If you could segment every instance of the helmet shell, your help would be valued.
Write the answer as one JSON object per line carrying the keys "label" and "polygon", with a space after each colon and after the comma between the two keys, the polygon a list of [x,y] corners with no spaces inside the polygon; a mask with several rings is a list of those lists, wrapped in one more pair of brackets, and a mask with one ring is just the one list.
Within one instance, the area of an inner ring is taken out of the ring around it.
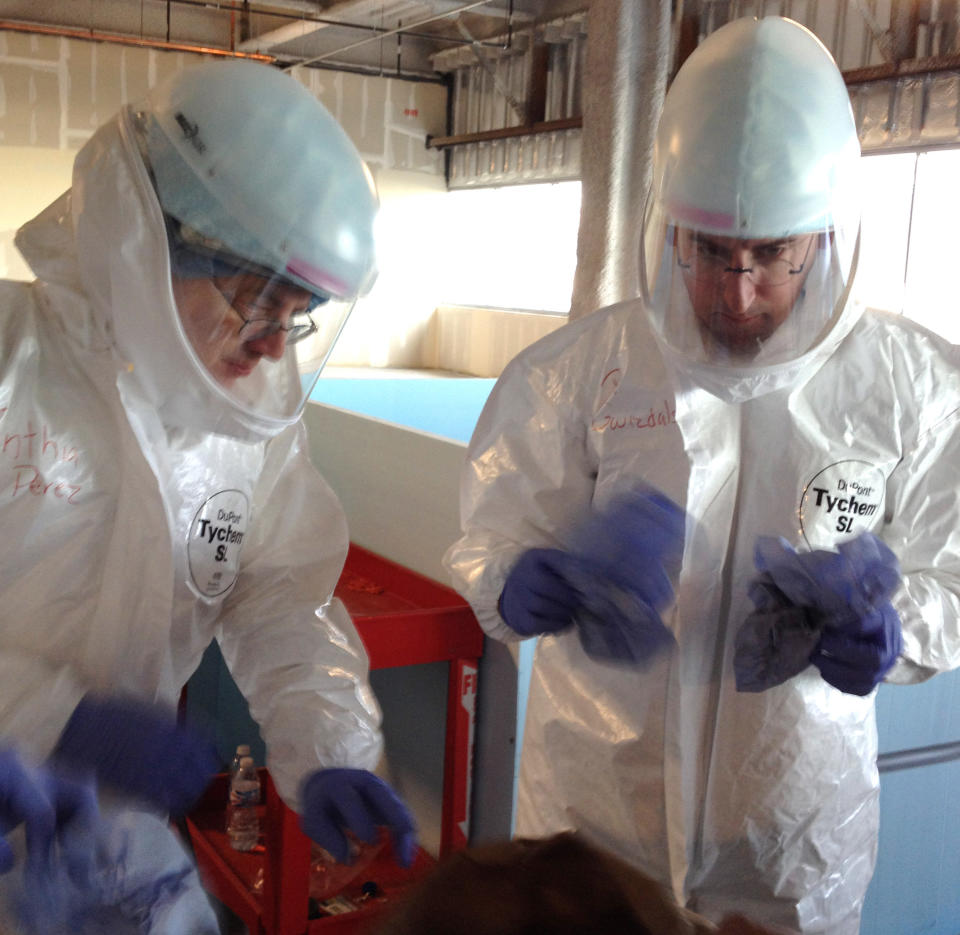
{"label": "helmet shell", "polygon": [[813,33],[795,21],[780,17],[744,18],[727,24],[708,36],[681,67],[667,95],[656,138],[654,158],[654,193],[666,218],[678,225],[738,238],[770,238],[858,223],[857,171],[860,149],[847,88],[828,50]]}
{"label": "helmet shell", "polygon": [[[734,20],[709,35],[684,62],[667,93],[655,140],[652,181],[645,206],[640,250],[641,288],[646,311],[662,348],[701,386],[724,399],[742,400],[786,386],[824,358],[856,321],[859,306],[848,300],[855,272],[860,221],[859,144],[847,87],[829,51],[812,32],[792,19],[775,16]],[[764,301],[776,302],[779,322],[771,334],[753,333],[749,316],[728,316],[727,276],[746,275],[753,270],[729,269],[704,287],[679,254],[685,230],[720,238],[719,249],[732,242],[781,241],[795,236],[812,237],[797,293],[765,294]],[[787,311],[779,304],[788,298],[794,303]]]}
{"label": "helmet shell", "polygon": [[315,97],[288,75],[270,66],[247,61],[215,61],[184,69],[153,90],[147,99],[147,154],[163,211],[244,259],[271,270],[316,293],[348,300],[369,291],[376,276],[374,222],[378,207],[374,183],[360,155],[338,123]]}

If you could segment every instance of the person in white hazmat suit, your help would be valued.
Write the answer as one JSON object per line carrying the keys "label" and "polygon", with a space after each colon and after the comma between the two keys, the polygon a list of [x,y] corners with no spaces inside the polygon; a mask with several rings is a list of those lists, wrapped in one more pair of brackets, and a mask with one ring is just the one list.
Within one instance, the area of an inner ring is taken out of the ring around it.
{"label": "person in white hazmat suit", "polygon": [[509,363],[481,415],[469,448],[461,492],[463,535],[444,560],[489,635],[508,641],[539,634],[529,694],[518,797],[517,834],[530,838],[573,828],[672,887],[680,903],[716,921],[731,911],[796,932],[855,935],[874,864],[879,827],[874,690],[879,681],[918,682],[960,662],[960,351],[900,316],[864,310],[852,292],[859,238],[858,142],[844,79],[814,34],[787,18],[734,20],[708,37],[682,66],[667,94],[658,129],[641,248],[642,298],[604,308],[540,340]]}
{"label": "person in white hazmat suit", "polygon": [[280,796],[299,813],[306,832],[339,859],[348,859],[350,833],[368,841],[387,825],[399,861],[411,861],[416,837],[411,816],[389,786],[372,773],[381,755],[380,711],[369,686],[367,656],[345,607],[332,594],[349,546],[345,517],[335,495],[309,462],[300,410],[349,311],[375,277],[373,227],[378,202],[369,172],[342,129],[309,92],[277,69],[249,62],[209,62],[181,70],[99,129],[76,156],[72,188],[17,233],[16,243],[38,278],[32,283],[0,283],[0,518],[6,543],[0,564],[0,736],[34,764],[52,757],[58,768],[92,776],[109,794],[176,815],[197,799],[218,764],[209,743],[175,722],[172,706],[214,637],[262,732],[270,771]]}

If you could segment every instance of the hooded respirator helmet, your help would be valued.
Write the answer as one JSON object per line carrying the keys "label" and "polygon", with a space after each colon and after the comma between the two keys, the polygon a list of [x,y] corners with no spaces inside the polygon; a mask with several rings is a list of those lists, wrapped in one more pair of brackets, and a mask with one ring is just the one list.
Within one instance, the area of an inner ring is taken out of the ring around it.
{"label": "hooded respirator helmet", "polygon": [[854,268],[859,232],[858,166],[860,150],[847,89],[830,53],[809,29],[783,17],[735,20],[708,36],[681,67],[667,94],[655,141],[652,183],[645,210],[641,250],[641,286],[658,337],[674,355],[703,368],[732,368],[742,373],[794,361],[816,346],[840,316]]}
{"label": "hooded respirator helmet", "polygon": [[171,420],[207,427],[190,410],[220,409],[214,430],[268,438],[296,419],[357,297],[367,293],[375,280],[374,222],[378,207],[373,181],[361,158],[339,124],[305,88],[277,69],[249,62],[211,62],[183,70],[152,91],[143,107],[130,110],[138,145],[162,211],[170,257],[170,278],[181,342],[193,369],[191,395],[160,386]]}

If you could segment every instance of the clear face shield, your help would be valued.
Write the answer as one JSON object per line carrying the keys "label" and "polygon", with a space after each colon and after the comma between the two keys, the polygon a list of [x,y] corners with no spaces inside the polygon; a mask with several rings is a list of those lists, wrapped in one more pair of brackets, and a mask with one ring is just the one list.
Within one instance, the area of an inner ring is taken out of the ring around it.
{"label": "clear face shield", "polygon": [[642,244],[642,282],[647,305],[658,333],[669,346],[691,361],[743,368],[766,366],[795,360],[817,344],[841,314],[853,266],[856,232],[829,222],[812,229],[769,237],[731,237],[695,218],[680,224],[656,208],[648,211]]}
{"label": "clear face shield", "polygon": [[171,265],[171,287],[182,332],[195,365],[216,388],[245,410],[267,419],[287,420],[297,415],[311,391],[356,300],[342,300],[311,290],[283,276],[233,255],[209,239],[168,217],[167,226]]}
{"label": "clear face shield", "polygon": [[745,18],[728,23],[707,37],[680,68],[667,94],[655,141],[651,190],[645,207],[641,247],[641,286],[660,340],[694,363],[749,370],[797,360],[820,343],[841,317],[853,273],[859,234],[859,144],[847,90],[840,72],[822,43],[802,25],[781,17]]}
{"label": "clear face shield", "polygon": [[[133,361],[169,422],[244,437],[270,437],[297,419],[358,296],[367,294],[377,274],[373,228],[378,206],[373,179],[348,136],[315,97],[292,78],[270,67],[244,62],[212,62],[181,70],[152,90],[142,106],[127,110],[130,136],[148,176],[168,245],[170,290],[166,321],[170,344],[154,352],[169,357],[157,363]],[[130,341],[131,359],[141,351]]]}

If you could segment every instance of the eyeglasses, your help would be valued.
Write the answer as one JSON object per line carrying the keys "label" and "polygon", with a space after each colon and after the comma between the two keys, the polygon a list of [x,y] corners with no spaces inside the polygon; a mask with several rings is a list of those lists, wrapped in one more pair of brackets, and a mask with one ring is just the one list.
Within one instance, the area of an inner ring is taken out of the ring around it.
{"label": "eyeglasses", "polygon": [[[682,232],[678,238],[676,254],[678,266],[685,271],[689,271],[695,280],[702,283],[716,283],[725,273],[744,274],[757,286],[776,286],[783,285],[790,281],[790,277],[802,273],[807,262],[814,237],[777,240],[758,244],[742,252],[749,260],[748,265],[733,265],[733,250],[727,245],[695,233],[685,237]],[[686,252],[686,258],[682,257],[681,252]]]}
{"label": "eyeglasses", "polygon": [[215,277],[210,281],[242,322],[237,332],[238,336],[243,335],[245,341],[256,341],[266,339],[281,331],[285,333],[287,344],[294,344],[314,334],[318,329],[307,309],[293,313],[298,320],[292,320],[290,324],[284,325],[280,319],[272,317],[252,315],[248,318],[241,309],[250,309],[250,305],[238,296],[236,292],[229,292],[223,289]]}

